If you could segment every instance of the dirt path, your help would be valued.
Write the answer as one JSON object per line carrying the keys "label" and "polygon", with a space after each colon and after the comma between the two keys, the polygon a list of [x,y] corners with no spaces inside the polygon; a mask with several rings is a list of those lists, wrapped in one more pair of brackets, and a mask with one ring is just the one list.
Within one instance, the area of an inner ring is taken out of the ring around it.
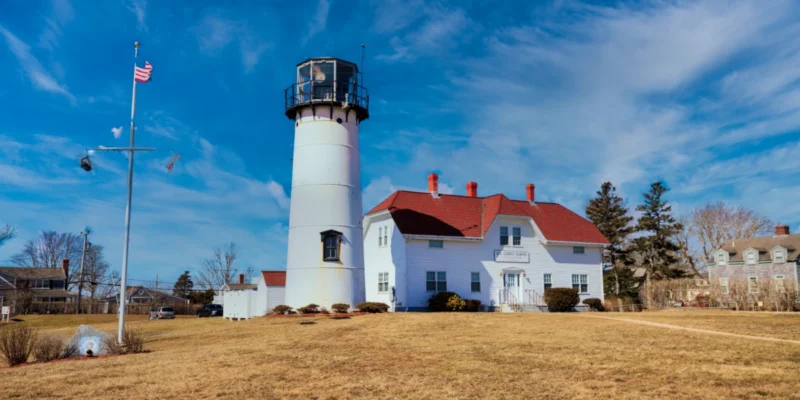
{"label": "dirt path", "polygon": [[590,318],[598,318],[632,323],[662,328],[683,330],[693,332],[716,335],[740,338],[746,339],[785,343],[800,344],[800,340],[783,339],[777,338],[745,335],[725,332],[702,329],[686,327],[675,325],[654,322],[643,320],[610,317],[594,316],[586,316]]}

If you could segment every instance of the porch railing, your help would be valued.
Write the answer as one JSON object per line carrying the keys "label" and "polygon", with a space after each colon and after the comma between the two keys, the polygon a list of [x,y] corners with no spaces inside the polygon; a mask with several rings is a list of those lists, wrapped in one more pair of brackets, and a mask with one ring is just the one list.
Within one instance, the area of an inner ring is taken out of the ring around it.
{"label": "porch railing", "polygon": [[525,290],[525,304],[535,305],[539,306],[545,304],[543,296],[534,290],[530,289]]}

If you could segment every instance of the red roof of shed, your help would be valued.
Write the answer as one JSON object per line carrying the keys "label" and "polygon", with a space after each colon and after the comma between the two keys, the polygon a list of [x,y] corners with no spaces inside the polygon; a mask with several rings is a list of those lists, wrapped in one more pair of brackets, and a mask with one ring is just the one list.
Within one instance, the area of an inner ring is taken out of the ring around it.
{"label": "red roof of shed", "polygon": [[486,197],[472,197],[453,195],[440,195],[437,199],[427,192],[397,191],[368,212],[367,215],[388,210],[391,214],[401,233],[407,234],[480,238],[484,236],[497,215],[515,215],[531,217],[543,234],[547,241],[555,241],[608,244],[608,240],[603,236],[594,224],[560,204],[537,202],[532,204],[526,201],[511,200],[504,195],[498,194]]}
{"label": "red roof of shed", "polygon": [[286,271],[262,271],[262,275],[264,279],[266,286],[285,286],[286,278]]}

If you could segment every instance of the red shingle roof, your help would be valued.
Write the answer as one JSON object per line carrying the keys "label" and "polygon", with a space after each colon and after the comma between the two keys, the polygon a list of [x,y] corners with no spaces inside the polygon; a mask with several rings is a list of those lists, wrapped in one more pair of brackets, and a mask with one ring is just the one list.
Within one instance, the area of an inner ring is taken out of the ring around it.
{"label": "red shingle roof", "polygon": [[608,244],[607,240],[591,222],[559,204],[538,202],[531,204],[526,201],[511,200],[504,195],[498,194],[486,197],[472,197],[452,195],[440,195],[437,199],[427,192],[397,191],[367,213],[368,215],[388,210],[391,214],[401,233],[407,234],[462,237],[483,237],[497,215],[514,215],[531,217],[542,232],[547,241],[557,241]]}
{"label": "red shingle roof", "polygon": [[286,271],[262,271],[262,275],[264,279],[266,286],[285,286],[286,278]]}

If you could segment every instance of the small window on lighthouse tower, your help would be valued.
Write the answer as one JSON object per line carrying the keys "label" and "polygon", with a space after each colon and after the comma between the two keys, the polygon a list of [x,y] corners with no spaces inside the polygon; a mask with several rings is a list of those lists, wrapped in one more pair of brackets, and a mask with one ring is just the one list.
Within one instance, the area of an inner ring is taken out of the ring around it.
{"label": "small window on lighthouse tower", "polygon": [[321,232],[321,240],[323,244],[323,261],[339,261],[340,257],[340,248],[342,233],[334,230],[330,230]]}

